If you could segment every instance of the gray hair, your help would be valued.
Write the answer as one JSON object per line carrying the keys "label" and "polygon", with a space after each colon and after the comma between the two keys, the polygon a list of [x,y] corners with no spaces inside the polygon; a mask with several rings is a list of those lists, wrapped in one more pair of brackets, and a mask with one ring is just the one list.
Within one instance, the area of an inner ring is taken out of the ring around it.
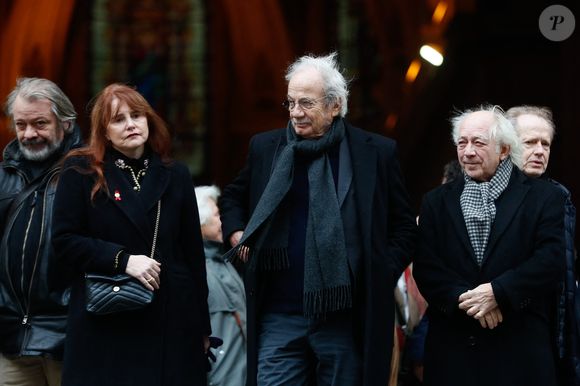
{"label": "gray hair", "polygon": [[496,152],[499,153],[502,146],[508,146],[510,149],[509,156],[512,162],[520,169],[522,165],[522,146],[517,133],[513,125],[507,118],[502,108],[497,105],[483,105],[476,108],[460,111],[454,114],[451,119],[452,127],[452,140],[456,146],[459,140],[459,134],[461,125],[465,118],[469,115],[476,112],[483,111],[492,113],[495,121],[489,128],[489,138],[496,142]]}
{"label": "gray hair", "polygon": [[339,68],[337,61],[338,52],[333,52],[326,56],[317,57],[310,55],[302,56],[289,66],[286,72],[285,78],[287,82],[297,73],[306,68],[314,68],[320,73],[323,81],[323,88],[327,105],[335,101],[341,105],[340,116],[344,118],[348,111],[348,83]]}
{"label": "gray hair", "polygon": [[213,200],[217,206],[217,201],[221,193],[219,188],[214,185],[209,186],[201,186],[195,187],[195,192],[199,215],[200,225],[206,224],[213,214],[210,210],[208,203],[209,200]]}
{"label": "gray hair", "polygon": [[515,106],[507,110],[506,116],[519,133],[519,129],[517,124],[517,120],[519,116],[528,114],[529,115],[533,115],[545,120],[550,128],[550,138],[553,139],[555,132],[555,125],[553,121],[553,117],[551,109],[548,107],[542,106],[523,105],[519,106]]}
{"label": "gray hair", "polygon": [[[37,100],[44,99],[50,101],[52,111],[55,115],[59,123],[59,127],[63,128],[65,133],[71,133],[74,127],[74,123],[77,115],[72,103],[60,88],[53,82],[49,80],[41,78],[19,78],[14,89],[10,93],[7,98],[5,106],[6,115],[12,120],[12,126],[14,129],[13,112],[14,102],[19,96],[28,101],[33,102]],[[66,125],[67,121],[70,124]]]}

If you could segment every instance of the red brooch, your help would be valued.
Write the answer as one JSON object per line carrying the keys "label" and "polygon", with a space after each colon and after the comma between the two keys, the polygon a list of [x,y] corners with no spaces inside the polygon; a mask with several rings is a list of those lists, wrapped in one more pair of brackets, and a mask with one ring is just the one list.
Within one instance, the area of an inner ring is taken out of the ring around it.
{"label": "red brooch", "polygon": [[120,190],[115,190],[114,195],[115,200],[117,201],[121,201],[122,199],[121,200],[121,195],[119,191]]}

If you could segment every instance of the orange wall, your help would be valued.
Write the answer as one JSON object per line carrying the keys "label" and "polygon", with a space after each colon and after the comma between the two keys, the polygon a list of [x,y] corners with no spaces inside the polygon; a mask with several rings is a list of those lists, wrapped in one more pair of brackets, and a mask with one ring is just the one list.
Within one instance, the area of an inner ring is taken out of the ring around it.
{"label": "orange wall", "polygon": [[[65,48],[75,0],[35,0],[34,2],[22,1],[14,1],[11,6],[5,7],[0,26],[0,61],[2,68],[0,72],[0,99],[3,105],[6,97],[15,85],[17,77],[42,77],[58,82],[66,57]],[[0,148],[3,149],[6,144],[13,136],[8,126],[8,121],[3,110],[0,116]]]}

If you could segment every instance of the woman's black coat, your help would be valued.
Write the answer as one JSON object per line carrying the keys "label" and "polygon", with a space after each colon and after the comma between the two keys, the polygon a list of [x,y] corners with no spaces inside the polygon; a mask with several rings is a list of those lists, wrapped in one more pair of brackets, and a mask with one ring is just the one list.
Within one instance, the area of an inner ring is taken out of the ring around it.
{"label": "woman's black coat", "polygon": [[[74,165],[83,165],[79,159],[71,159],[66,164],[57,189],[54,216],[54,246],[58,255],[74,266],[79,274],[72,288],[65,352],[63,386],[180,385],[205,385],[205,357],[203,353],[202,336],[210,334],[205,263],[197,209],[192,181],[186,167],[178,163],[164,164],[154,155],[143,181],[141,192],[137,193],[110,156],[106,156],[104,171],[110,196],[99,193],[91,203],[91,192],[94,182],[93,175],[80,172]],[[96,316],[85,312],[84,272],[114,274],[114,258],[121,249],[129,254],[150,255],[158,200],[161,200],[161,212],[156,252],[156,257],[161,263],[160,289],[156,291],[153,303],[144,309],[107,316]]]}

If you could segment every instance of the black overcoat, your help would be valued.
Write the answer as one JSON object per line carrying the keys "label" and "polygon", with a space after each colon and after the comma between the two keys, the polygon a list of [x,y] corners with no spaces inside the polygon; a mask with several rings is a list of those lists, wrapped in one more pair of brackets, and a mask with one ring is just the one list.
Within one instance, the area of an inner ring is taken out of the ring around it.
{"label": "black overcoat", "polygon": [[[424,197],[419,223],[419,246],[414,264],[414,274],[420,290],[428,302],[429,327],[425,349],[425,384],[453,386],[547,386],[556,385],[553,329],[555,321],[558,282],[562,279],[564,271],[563,238],[564,198],[557,188],[544,181],[529,178],[514,167],[508,186],[496,201],[496,213],[481,267],[477,264],[464,221],[459,199],[464,187],[463,178],[437,188]],[[482,328],[477,321],[458,308],[458,295],[481,284],[490,282],[504,320],[493,330]]]}
{"label": "black overcoat", "polygon": [[[363,384],[382,386],[388,384],[390,361],[392,352],[394,307],[393,292],[396,280],[410,260],[415,233],[415,221],[408,204],[408,197],[397,158],[395,141],[354,127],[345,122],[346,136],[352,163],[352,180],[349,189],[354,189],[355,205],[360,225],[362,258],[359,287],[361,292],[354,298],[354,335],[358,342],[363,359]],[[232,183],[226,187],[220,201],[224,239],[228,240],[230,235],[235,231],[244,229],[263,192],[270,177],[276,157],[286,144],[286,129],[279,129],[255,135],[251,140],[247,162],[244,168]],[[248,271],[245,276],[248,307],[248,385],[256,385],[257,353],[257,315],[259,311],[261,292],[260,279]]]}
{"label": "black overcoat", "polygon": [[[141,193],[136,193],[122,171],[115,166],[111,157],[106,154],[104,171],[110,195],[98,194],[92,203],[90,196],[94,182],[92,174],[80,173],[73,165],[82,165],[82,161],[72,158],[65,166],[57,189],[54,216],[54,246],[59,256],[72,264],[77,271],[77,279],[72,288],[65,350],[63,386],[125,386],[132,385],[179,386],[205,385],[205,372],[202,336],[210,334],[205,261],[193,184],[186,166],[176,163],[164,164],[154,154],[142,184]],[[102,316],[91,315],[85,311],[84,272],[114,274],[114,259],[119,250],[132,254],[150,255],[158,200],[162,201],[156,257],[161,263],[160,289],[156,291],[152,304],[141,310]]]}

